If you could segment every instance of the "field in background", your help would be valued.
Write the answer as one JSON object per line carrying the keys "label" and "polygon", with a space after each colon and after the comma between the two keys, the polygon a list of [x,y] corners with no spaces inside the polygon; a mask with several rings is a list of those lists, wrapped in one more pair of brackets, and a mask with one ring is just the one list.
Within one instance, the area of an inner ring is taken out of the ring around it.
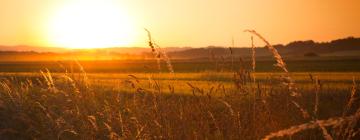
{"label": "field in background", "polygon": [[[228,91],[237,89],[234,82],[234,73],[228,72],[220,72],[216,73],[212,72],[199,72],[195,73],[177,73],[173,74],[167,73],[100,73],[87,73],[87,79],[90,85],[96,86],[100,86],[115,89],[122,91],[131,92],[132,90],[128,83],[125,81],[132,80],[132,76],[136,76],[139,85],[150,88],[149,85],[152,81],[158,82],[161,88],[163,93],[171,93],[168,87],[170,84],[174,88],[177,94],[191,94],[193,88],[187,84],[192,84],[205,89],[209,89],[214,88],[220,85],[224,85]],[[353,83],[353,80],[360,80],[360,72],[349,72],[351,73],[343,72],[296,72],[290,74],[299,88],[309,89],[313,88],[313,82],[311,78],[317,77],[321,83],[323,89],[339,89],[348,90]],[[38,73],[0,73],[0,79],[7,79],[12,78],[20,81],[26,79],[41,79],[42,75],[39,71]],[[279,80],[283,73],[273,73],[269,72],[265,73],[253,73],[256,81],[264,83],[271,80]],[[52,73],[52,77],[55,79],[60,79],[66,73]],[[81,76],[80,72],[71,75],[77,77]],[[247,85],[251,87],[251,84]]]}
{"label": "field in background", "polygon": [[[334,57],[322,57],[320,58],[289,58],[286,60],[288,68],[291,72],[360,72],[360,58]],[[106,60],[102,61],[78,61],[86,71],[88,73],[144,73],[159,72],[156,60]],[[224,71],[230,72],[240,68],[241,67],[249,69],[251,66],[251,60],[246,59],[239,61],[240,58],[234,58],[234,60],[229,59],[219,59],[213,60],[171,60],[176,73],[198,72],[211,71]],[[15,62],[0,62],[0,72],[38,72],[41,70],[48,69],[52,72],[63,72],[68,71],[79,72],[79,69],[75,61],[55,61]],[[257,60],[256,72],[276,72],[274,65],[275,61],[267,58]],[[166,64],[162,62],[161,65],[161,72],[167,72]]]}

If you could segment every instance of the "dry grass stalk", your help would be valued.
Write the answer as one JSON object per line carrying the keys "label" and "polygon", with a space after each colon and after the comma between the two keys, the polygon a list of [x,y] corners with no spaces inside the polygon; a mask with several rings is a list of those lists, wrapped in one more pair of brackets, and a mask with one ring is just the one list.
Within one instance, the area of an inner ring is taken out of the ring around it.
{"label": "dry grass stalk", "polygon": [[163,49],[158,45],[155,43],[155,47],[156,45],[158,49],[161,53],[164,58],[165,61],[167,65],[167,67],[170,73],[174,74],[174,70],[170,59],[164,49]]}
{"label": "dry grass stalk", "polygon": [[294,86],[294,82],[290,76],[289,77],[289,72],[286,66],[286,64],[283,60],[281,56],[278,52],[275,47],[274,47],[261,35],[254,30],[245,30],[245,32],[248,32],[253,34],[261,39],[266,44],[266,48],[272,53],[277,63],[274,65],[282,69],[286,74],[284,78],[283,78],[285,86],[286,84],[291,94],[291,96],[300,96],[300,94],[296,91],[296,87]]}
{"label": "dry grass stalk", "polygon": [[154,56],[157,62],[159,72],[160,71],[161,71],[160,56],[160,55],[159,51],[156,50],[155,45],[153,42],[153,40],[151,34],[151,33],[148,29],[144,28],[144,29],[147,33],[148,37],[148,45],[151,49]]}
{"label": "dry grass stalk", "polygon": [[217,123],[215,118],[213,114],[213,113],[210,112],[212,111],[207,111],[215,127],[216,131],[216,133],[220,134],[221,133],[218,123]]}
{"label": "dry grass stalk", "polygon": [[59,140],[64,139],[61,137],[65,134],[70,134],[76,136],[79,134],[75,131],[70,129],[64,129],[66,130],[62,130],[62,131],[58,133],[57,139]]}
{"label": "dry grass stalk", "polygon": [[98,127],[96,121],[96,117],[94,116],[88,116],[88,118],[87,116],[88,120],[90,123],[93,129],[93,130],[97,131],[98,129]]}
{"label": "dry grass stalk", "polygon": [[[285,73],[286,74],[282,77],[283,83],[283,84],[287,86],[290,93],[290,96],[295,97],[297,97],[301,95],[298,93],[293,80],[289,75],[289,72],[284,61],[283,60],[281,56],[278,52],[275,47],[274,47],[261,35],[254,30],[245,30],[245,32],[249,32],[249,33],[253,34],[262,40],[266,44],[266,48],[272,53],[277,63],[276,66],[282,69]],[[294,100],[290,101],[300,110],[303,115],[304,118],[306,119],[310,117],[308,111],[307,111],[296,102]]]}
{"label": "dry grass stalk", "polygon": [[47,85],[49,89],[51,89],[55,88],[54,82],[50,72],[47,68],[46,70],[46,73],[40,70],[40,72],[45,80]]}
{"label": "dry grass stalk", "polygon": [[231,58],[231,70],[234,70],[234,54],[233,56],[234,53],[232,48],[235,48],[235,44],[234,37],[232,37],[231,47],[229,47]]}
{"label": "dry grass stalk", "polygon": [[59,77],[61,77],[67,81],[71,86],[74,90],[74,93],[80,93],[80,92],[76,85],[75,80],[72,79],[72,78],[65,74],[66,75],[62,75]]}
{"label": "dry grass stalk", "polygon": [[10,99],[13,104],[17,103],[15,101],[15,99],[12,95],[12,91],[8,84],[6,82],[2,81],[1,83],[0,81],[0,84],[2,88],[2,90],[4,90],[9,98],[10,98]]}
{"label": "dry grass stalk", "polygon": [[262,139],[264,140],[269,140],[273,138],[279,137],[290,136],[302,131],[310,129],[313,129],[320,126],[320,125],[324,127],[333,126],[334,126],[345,123],[346,122],[352,121],[353,119],[357,117],[356,114],[351,116],[345,117],[336,117],[325,120],[321,120],[313,121],[306,123],[298,125],[292,126],[290,128],[281,130],[276,132],[271,133],[271,134],[267,135]]}
{"label": "dry grass stalk", "polygon": [[155,43],[151,35],[151,32],[147,29],[145,28],[146,33],[147,31],[148,39],[148,44],[151,49],[152,49],[152,53],[153,53],[157,60],[159,70],[161,70],[161,66],[160,62],[161,60],[161,56],[165,57],[163,58],[166,63],[168,69],[170,73],[174,74],[174,70],[170,59],[165,51],[165,50],[162,49],[159,45]]}
{"label": "dry grass stalk", "polygon": [[126,135],[125,131],[126,132],[124,125],[125,125],[123,119],[121,112],[119,112],[118,115],[120,126],[120,130],[121,128],[120,133],[121,131],[121,136],[123,137],[127,136]]}
{"label": "dry grass stalk", "polygon": [[350,98],[346,106],[345,107],[343,114],[344,117],[349,111],[356,100],[357,100],[356,95],[356,89],[357,91],[356,86],[355,77],[353,77],[353,82],[351,90]]}
{"label": "dry grass stalk", "polygon": [[157,52],[155,51],[155,47],[154,47],[151,34],[149,30],[145,28],[143,29],[147,32],[148,40],[148,44],[150,48],[151,48],[153,53]]}
{"label": "dry grass stalk", "polygon": [[139,78],[138,79],[135,75],[129,74],[128,76],[132,78],[138,83],[140,83]]}
{"label": "dry grass stalk", "polygon": [[251,40],[252,54],[252,76],[253,82],[255,85],[256,79],[255,75],[256,63],[256,55],[255,57],[256,53],[255,47],[254,43],[253,36],[251,36]]}
{"label": "dry grass stalk", "polygon": [[322,131],[323,137],[325,140],[333,140],[332,136],[328,133],[327,129],[320,123],[317,121],[316,121]]}
{"label": "dry grass stalk", "polygon": [[253,34],[260,38],[262,41],[266,43],[266,46],[269,51],[273,54],[273,56],[277,62],[276,66],[277,66],[283,70],[284,72],[288,73],[288,71],[286,67],[286,65],[281,56],[275,48],[276,47],[274,47],[261,35],[254,30],[245,30],[245,32],[248,32]]}
{"label": "dry grass stalk", "polygon": [[[314,113],[314,119],[317,123],[318,117],[318,113],[319,99],[320,83],[318,78],[316,75],[315,80],[315,98]],[[328,132],[326,128],[320,123],[318,123],[320,129],[321,129],[324,139],[328,140],[332,140],[333,139],[329,133]]]}
{"label": "dry grass stalk", "polygon": [[317,75],[315,78],[315,98],[314,113],[316,119],[317,117],[318,111],[319,101],[319,97],[320,85]]}
{"label": "dry grass stalk", "polygon": [[228,109],[230,113],[231,116],[234,116],[234,111],[232,107],[229,103],[224,100],[220,99],[217,100],[219,101],[225,105]]}
{"label": "dry grass stalk", "polygon": [[237,125],[239,132],[242,128],[241,123],[241,118],[239,110],[237,113]]}
{"label": "dry grass stalk", "polygon": [[302,114],[303,118],[308,119],[306,118],[310,118],[310,116],[308,112],[300,106],[297,102],[293,101],[290,101],[297,107],[295,108],[299,109]]}
{"label": "dry grass stalk", "polygon": [[[352,135],[354,135],[354,128],[355,128],[357,124],[360,119],[360,108],[358,108],[355,114],[357,114],[357,118],[353,119],[347,126],[342,125],[340,128],[340,131],[338,132],[338,136],[342,136],[341,135],[345,138],[346,135],[349,135],[347,136],[348,138],[346,139],[351,139]],[[355,77],[353,77],[353,82],[351,91],[351,95],[349,100],[346,106],[345,107],[343,114],[343,116],[345,116],[350,112],[351,108],[357,99],[356,94],[356,86]],[[346,127],[345,130],[344,129],[343,131],[344,127]],[[344,132],[341,134],[339,133]]]}
{"label": "dry grass stalk", "polygon": [[87,74],[84,68],[80,63],[79,61],[75,60],[76,63],[79,68],[80,71],[82,76],[82,81],[85,87],[86,88],[90,87],[89,86],[88,80],[89,82]]}
{"label": "dry grass stalk", "polygon": [[254,43],[253,38],[253,36],[251,36],[251,40],[252,52],[252,68],[253,72],[255,72],[256,64],[255,56],[256,52]]}

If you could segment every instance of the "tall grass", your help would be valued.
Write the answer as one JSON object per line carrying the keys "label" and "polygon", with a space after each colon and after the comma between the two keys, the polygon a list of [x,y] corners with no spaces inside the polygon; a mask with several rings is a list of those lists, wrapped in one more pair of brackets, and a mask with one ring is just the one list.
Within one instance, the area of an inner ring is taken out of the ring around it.
{"label": "tall grass", "polygon": [[[12,76],[0,76],[0,139],[109,139],[113,140],[124,139],[272,139],[276,138],[301,139],[356,139],[360,137],[359,124],[360,115],[358,87],[354,78],[352,86],[347,90],[331,87],[327,89],[322,87],[321,79],[311,77],[313,85],[312,89],[296,86],[291,74],[287,69],[285,62],[275,48],[259,34],[253,30],[247,31],[265,41],[270,52],[272,52],[276,61],[276,65],[284,71],[279,78],[270,77],[265,80],[253,80],[250,76],[255,69],[255,51],[253,51],[253,59],[251,68],[242,67],[233,71],[233,81],[225,81],[218,71],[212,71],[199,75],[199,79],[208,81],[207,86],[196,85],[195,79],[174,82],[163,86],[158,77],[150,75],[140,78],[136,75],[129,74],[120,84],[128,89],[116,89],[116,83],[110,88],[101,83],[92,83],[81,64],[77,63],[81,73],[52,74],[49,70],[42,71],[40,75],[28,77]],[[164,60],[171,75],[175,72],[169,58],[153,40],[148,30],[149,46],[152,50],[157,61]],[[187,95],[182,91],[179,82],[190,88]],[[168,78],[169,82],[176,78]],[[232,64],[236,64],[235,60]]]}

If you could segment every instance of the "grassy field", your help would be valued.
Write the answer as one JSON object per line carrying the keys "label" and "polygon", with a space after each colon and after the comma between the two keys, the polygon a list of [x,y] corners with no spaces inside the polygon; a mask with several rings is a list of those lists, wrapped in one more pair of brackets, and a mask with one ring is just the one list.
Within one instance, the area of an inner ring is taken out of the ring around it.
{"label": "grassy field", "polygon": [[151,61],[90,61],[58,62],[0,62],[0,139],[59,139],[63,140],[92,139],[108,139],[112,140],[133,139],[221,139],[301,139],[324,139],[328,140],[337,139],[360,139],[360,112],[359,91],[360,67],[356,60],[349,59],[288,60],[286,65],[279,53],[267,41],[254,31],[248,30],[265,42],[269,51],[273,54],[275,60],[256,60],[235,61],[228,59],[208,61],[171,61],[167,55],[149,41],[149,45],[154,53],[155,59]]}
{"label": "grassy field", "polygon": [[[87,80],[91,86],[100,86],[118,89],[119,90],[127,90],[131,89],[126,81],[130,81],[135,75],[138,85],[149,87],[149,83],[153,82],[157,82],[161,88],[163,93],[170,93],[168,86],[172,86],[180,94],[186,94],[191,93],[192,89],[188,84],[193,84],[199,87],[206,89],[220,85],[224,85],[229,90],[235,88],[234,77],[234,73],[226,72],[214,73],[216,72],[199,72],[197,73],[177,73],[173,74],[167,73],[96,73],[87,73]],[[327,88],[348,89],[353,84],[353,80],[360,80],[360,72],[354,72],[350,73],[342,72],[322,72],[312,73],[299,72],[290,74],[297,84],[298,88],[313,88],[313,82],[310,77],[317,77],[322,84],[323,88]],[[41,79],[42,76],[40,72],[38,73],[0,73],[1,79],[18,79],[18,81],[29,79]],[[264,83],[270,80],[276,80],[280,81],[281,76],[285,73],[272,73],[269,72],[265,73],[252,73],[256,81]],[[61,81],[62,77],[67,73],[52,73],[52,77]],[[78,78],[81,74],[77,73],[70,75]],[[247,86],[254,86],[250,82]],[[57,80],[54,81],[56,84]]]}
{"label": "grassy field", "polygon": [[[84,73],[49,73],[45,69],[43,73],[1,73],[0,108],[0,134],[2,138],[11,139],[166,139],[256,139],[272,137],[272,133],[285,128],[287,132],[279,132],[273,137],[279,137],[295,139],[320,139],[324,138],[322,131],[315,122],[321,119],[327,134],[337,139],[357,139],[358,135],[358,123],[351,120],[341,120],[347,116],[358,118],[355,114],[358,103],[357,85],[352,82],[360,78],[360,73],[348,73],[344,72],[330,73],[290,73],[297,87],[297,92],[302,93],[301,97],[294,97],[288,94],[289,90],[282,79],[283,73],[244,73],[218,72],[184,73]],[[302,106],[300,110],[293,102]],[[349,106],[349,101],[355,99]]]}

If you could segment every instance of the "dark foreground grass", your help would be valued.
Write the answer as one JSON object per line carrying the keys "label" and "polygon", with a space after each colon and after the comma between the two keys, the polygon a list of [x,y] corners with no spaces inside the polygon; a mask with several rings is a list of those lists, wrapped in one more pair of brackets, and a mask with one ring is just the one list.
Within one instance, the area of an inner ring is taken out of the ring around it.
{"label": "dark foreground grass", "polygon": [[[26,79],[6,78],[1,80],[0,95],[0,139],[260,139],[273,132],[293,126],[313,121],[314,118],[304,118],[298,108],[292,104],[292,99],[286,87],[279,85],[276,81],[265,83],[260,83],[256,86],[233,89],[214,88],[202,89],[190,84],[193,89],[192,94],[163,94],[156,82],[148,82],[151,86],[144,88],[139,86],[135,77],[126,80],[134,92],[125,93],[111,88],[106,88],[100,84],[90,86],[84,74],[80,78],[67,75],[52,77],[50,73],[44,73],[43,77]],[[351,87],[347,90],[332,88],[317,90],[314,83],[314,89],[298,89],[304,95],[296,99],[298,103],[303,105],[303,109],[308,110],[309,114],[320,120],[324,120],[335,117],[342,117],[354,114],[359,106],[357,90],[354,97],[351,97]],[[345,123],[325,128],[334,139],[354,139],[359,138],[359,124],[356,122],[349,126]],[[312,128],[282,138],[289,139],[323,139],[320,127]],[[352,103],[349,110],[344,110],[350,98],[356,99],[356,102]],[[263,88],[264,84],[272,84],[271,88]],[[352,130],[351,133],[344,130]],[[212,96],[216,94],[222,96]],[[316,101],[318,95],[318,104]]]}

